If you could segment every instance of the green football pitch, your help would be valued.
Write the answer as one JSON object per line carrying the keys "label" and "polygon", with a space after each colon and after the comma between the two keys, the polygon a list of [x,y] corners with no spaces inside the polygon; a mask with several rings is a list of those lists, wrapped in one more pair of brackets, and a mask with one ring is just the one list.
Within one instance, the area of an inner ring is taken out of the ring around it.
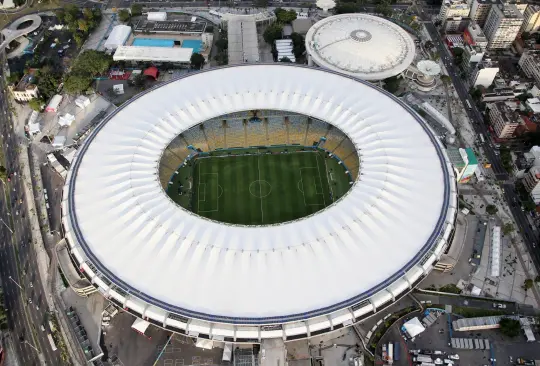
{"label": "green football pitch", "polygon": [[332,203],[324,159],[318,152],[297,152],[284,154],[270,154],[200,158],[196,160],[193,172],[192,210],[199,215],[219,221],[236,224],[253,225],[271,224],[293,220],[316,212]]}

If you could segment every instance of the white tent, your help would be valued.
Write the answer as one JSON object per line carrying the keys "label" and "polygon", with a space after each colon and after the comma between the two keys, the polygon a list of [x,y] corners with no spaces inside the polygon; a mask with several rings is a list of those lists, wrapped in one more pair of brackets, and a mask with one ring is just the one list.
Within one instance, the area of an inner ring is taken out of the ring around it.
{"label": "white tent", "polygon": [[152,21],[166,21],[167,19],[167,13],[165,12],[148,12],[147,19],[147,20]]}
{"label": "white tent", "polygon": [[118,84],[113,86],[113,92],[118,95],[120,95],[124,94],[124,91],[123,84]]}
{"label": "white tent", "polygon": [[196,347],[204,349],[212,349],[213,347],[213,341],[211,340],[206,339],[202,338],[197,338],[196,343]]}
{"label": "white tent", "polygon": [[77,98],[75,101],[76,106],[82,109],[83,109],[90,104],[90,99],[87,97],[83,95],[82,95],[78,97]]}
{"label": "white tent", "polygon": [[28,126],[28,133],[32,135],[42,132],[41,131],[39,123],[29,123]]}
{"label": "white tent", "polygon": [[150,323],[144,320],[137,318],[132,325],[131,328],[137,332],[144,335],[144,334]]}
{"label": "white tent", "polygon": [[501,228],[498,226],[494,226],[492,230],[491,251],[490,255],[491,259],[490,274],[491,277],[500,277],[500,268],[501,246]]}
{"label": "white tent", "polygon": [[222,359],[224,361],[231,361],[232,357],[233,344],[228,342],[224,344],[224,349]]}
{"label": "white tent", "polygon": [[131,27],[124,25],[118,25],[114,27],[106,41],[104,45],[105,49],[110,50],[116,50],[120,46],[124,45],[128,39],[131,34]]}
{"label": "white tent", "polygon": [[413,338],[424,331],[425,331],[425,328],[419,320],[418,317],[416,317],[404,323],[404,324],[402,328],[411,338]]}
{"label": "white tent", "polygon": [[68,113],[64,114],[66,115],[60,116],[58,121],[59,125],[63,127],[66,126],[71,126],[72,122],[75,120],[75,116]]}

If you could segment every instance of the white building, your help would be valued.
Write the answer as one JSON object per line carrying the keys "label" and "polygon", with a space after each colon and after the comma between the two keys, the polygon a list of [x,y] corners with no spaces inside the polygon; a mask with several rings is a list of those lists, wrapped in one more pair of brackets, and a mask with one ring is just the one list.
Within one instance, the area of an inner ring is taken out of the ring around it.
{"label": "white building", "polygon": [[113,51],[117,49],[119,46],[123,46],[126,42],[131,34],[131,27],[124,25],[118,25],[114,27],[106,41],[104,45],[105,49]]}
{"label": "white building", "polygon": [[518,63],[524,73],[529,77],[533,78],[538,83],[540,83],[540,51],[536,50],[526,50],[522,55]]}
{"label": "white building", "polygon": [[485,54],[485,53],[480,47],[472,45],[466,44],[464,44],[463,49],[464,49],[463,58],[462,58],[464,67],[465,66],[469,66],[472,64],[481,62]]}
{"label": "white building", "polygon": [[458,0],[444,0],[441,6],[441,8],[439,13],[438,18],[442,23],[446,23],[447,19],[452,18],[463,18],[468,17],[470,10],[469,6],[466,1]]}
{"label": "white building", "polygon": [[488,40],[488,49],[505,49],[509,48],[517,36],[523,23],[523,16],[515,4],[499,4],[492,6],[487,18],[484,28],[484,32]]}
{"label": "white building", "polygon": [[486,51],[488,44],[488,40],[479,24],[475,22],[471,21],[467,28],[466,32],[464,32],[464,37],[470,37],[469,42],[473,45],[480,47],[482,51]]}
{"label": "white building", "polygon": [[193,53],[193,48],[183,48],[177,47],[173,48],[161,47],[150,47],[128,46],[119,46],[113,56],[113,61],[147,62],[148,61],[159,63],[168,62],[166,63],[180,64],[184,65],[189,64]]}
{"label": "white building", "polygon": [[469,15],[470,19],[481,26],[484,25],[492,5],[493,4],[491,0],[469,0],[468,3],[469,3],[470,11]]}
{"label": "white building", "polygon": [[488,88],[493,82],[496,76],[499,71],[499,68],[497,63],[488,59],[478,64],[472,78],[474,87],[481,86]]}
{"label": "white building", "polygon": [[530,33],[539,31],[540,25],[540,5],[534,4],[529,4],[523,13],[524,21],[521,28],[521,33],[526,32]]}
{"label": "white building", "polygon": [[319,21],[310,28],[305,38],[305,42],[309,65],[315,65],[364,80],[380,80],[401,74],[414,61],[416,45],[410,35],[403,29],[397,25],[383,18],[361,13],[355,13],[332,16]]}
{"label": "white building", "polygon": [[540,204],[540,166],[533,166],[525,175],[523,179],[523,183],[526,189],[529,193],[536,205]]}
{"label": "white building", "polygon": [[490,120],[497,137],[503,139],[512,138],[515,129],[520,125],[521,119],[518,113],[503,102],[497,102],[489,105],[489,112]]}
{"label": "white building", "polygon": [[167,13],[165,12],[148,12],[147,16],[147,20],[152,21],[166,21],[167,19]]}

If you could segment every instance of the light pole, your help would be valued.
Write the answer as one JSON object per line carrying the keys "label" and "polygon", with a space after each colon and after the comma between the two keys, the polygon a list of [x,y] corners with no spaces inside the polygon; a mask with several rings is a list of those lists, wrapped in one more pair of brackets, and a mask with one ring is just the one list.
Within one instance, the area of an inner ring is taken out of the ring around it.
{"label": "light pole", "polygon": [[14,234],[13,230],[6,224],[4,220],[0,218],[0,222],[2,222],[6,228],[10,231],[12,235]]}
{"label": "light pole", "polygon": [[16,281],[11,277],[13,276],[9,276],[9,279],[14,283],[21,289],[19,290],[23,290],[22,286]]}

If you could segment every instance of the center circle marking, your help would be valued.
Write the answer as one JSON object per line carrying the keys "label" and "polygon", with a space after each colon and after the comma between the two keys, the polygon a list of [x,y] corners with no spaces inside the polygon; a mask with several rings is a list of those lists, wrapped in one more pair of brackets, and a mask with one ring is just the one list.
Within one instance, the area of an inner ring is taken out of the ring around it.
{"label": "center circle marking", "polygon": [[271,194],[272,188],[271,184],[265,180],[256,180],[252,182],[251,182],[249,187],[249,191],[251,195],[257,198],[264,198]]}

